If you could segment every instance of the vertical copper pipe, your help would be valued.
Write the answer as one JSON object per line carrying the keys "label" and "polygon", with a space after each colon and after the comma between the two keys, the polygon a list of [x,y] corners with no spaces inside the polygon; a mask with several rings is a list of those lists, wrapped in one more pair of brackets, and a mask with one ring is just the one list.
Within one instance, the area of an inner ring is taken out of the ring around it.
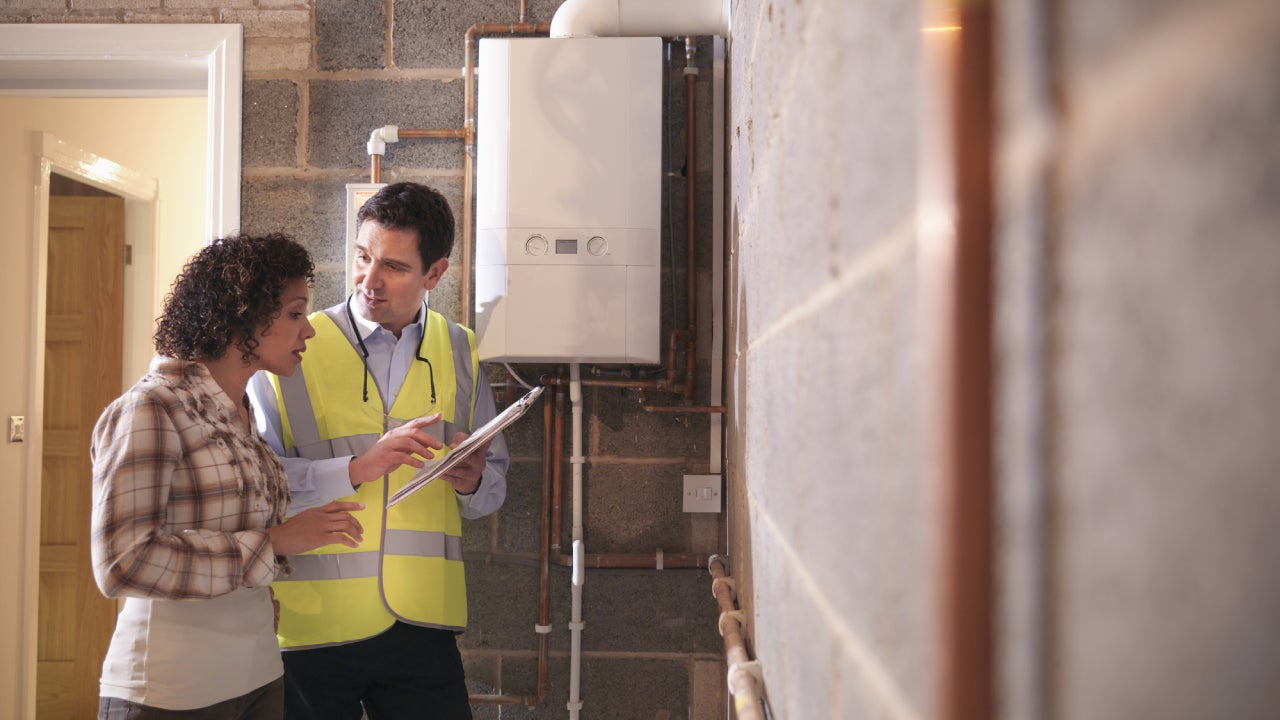
{"label": "vertical copper pipe", "polygon": [[[686,373],[682,391],[685,400],[690,401],[693,396],[696,367],[696,265],[695,248],[696,226],[696,94],[696,74],[690,73],[685,75],[686,116],[686,153],[687,189],[686,202],[687,224],[687,246],[686,250],[687,264],[687,322]],[[686,48],[686,54],[692,64],[694,55],[691,48]],[[693,38],[686,38],[686,43],[692,43]]]}
{"label": "vertical copper pipe", "polygon": [[[539,625],[546,627],[550,625],[550,587],[549,583],[550,563],[550,538],[551,480],[548,466],[550,453],[546,452],[550,444],[550,437],[544,432],[544,454],[542,478],[539,572]],[[538,659],[536,704],[540,704],[547,695],[548,687],[548,659],[549,633],[538,633]],[[550,426],[552,414],[552,399],[544,395],[542,399],[544,420],[544,429]]]}
{"label": "vertical copper pipe", "polygon": [[380,182],[382,154],[371,154],[371,183],[379,183]]}
{"label": "vertical copper pipe", "polygon": [[992,391],[993,161],[993,13],[990,0],[959,2],[960,31],[949,83],[952,105],[951,152],[953,156],[956,211],[956,237],[949,325],[947,382],[945,388],[944,485],[945,539],[943,632],[945,644],[942,701],[944,720],[987,720],[994,712],[993,470]]}
{"label": "vertical copper pipe", "polygon": [[551,466],[553,484],[551,514],[552,522],[550,537],[550,547],[552,554],[557,556],[561,554],[562,505],[562,488],[563,484],[562,471],[563,428],[564,406],[564,390],[557,385],[554,389],[555,400],[553,436],[549,462]]}

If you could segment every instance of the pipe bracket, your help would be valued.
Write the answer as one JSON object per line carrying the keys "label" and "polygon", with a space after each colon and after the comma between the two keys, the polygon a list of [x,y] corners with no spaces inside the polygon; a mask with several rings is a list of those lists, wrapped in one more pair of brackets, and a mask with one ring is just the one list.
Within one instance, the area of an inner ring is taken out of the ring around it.
{"label": "pipe bracket", "polygon": [[757,687],[763,687],[763,678],[762,669],[758,660],[752,660],[733,663],[729,665],[726,678],[728,687],[731,692],[736,692],[735,681],[745,675],[754,680]]}
{"label": "pipe bracket", "polygon": [[718,577],[713,580],[712,585],[713,598],[715,596],[718,584],[723,584],[728,587],[732,597],[736,598],[736,583],[734,579],[730,577]]}
{"label": "pipe bracket", "polygon": [[746,618],[743,610],[733,610],[729,611],[722,611],[719,617],[718,624],[718,631],[722,638],[725,634],[724,623],[726,619],[731,619],[737,622],[741,628],[746,625]]}

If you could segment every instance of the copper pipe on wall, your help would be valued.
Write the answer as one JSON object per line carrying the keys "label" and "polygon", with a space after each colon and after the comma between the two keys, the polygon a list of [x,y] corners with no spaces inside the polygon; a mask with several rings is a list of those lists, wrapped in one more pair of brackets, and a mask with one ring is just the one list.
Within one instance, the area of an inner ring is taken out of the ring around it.
{"label": "copper pipe on wall", "polygon": [[639,403],[640,407],[649,412],[697,413],[702,414],[722,414],[726,412],[725,406],[706,406],[684,405],[661,406],[649,404],[647,399],[646,390],[642,389],[638,391],[640,396]]}
{"label": "copper pipe on wall", "polygon": [[733,696],[735,715],[738,720],[763,720],[760,688],[755,676],[745,668],[751,661],[742,632],[741,611],[736,607],[735,591],[728,577],[724,559],[716,554],[708,561],[708,569],[713,578],[712,591],[720,611],[719,631],[723,639],[726,663],[728,667],[728,683],[730,692]]}
{"label": "copper pipe on wall", "polygon": [[[399,139],[464,139],[467,132],[463,129],[399,129],[397,133]],[[376,153],[371,153],[371,183],[381,183],[381,172],[382,154]]]}
{"label": "copper pipe on wall", "polygon": [[561,456],[559,450],[563,445],[563,419],[566,392],[559,387],[551,389],[555,396],[554,421],[549,419],[545,435],[552,439],[552,444],[545,448],[547,466],[550,470],[547,476],[552,481],[552,507],[551,514],[553,531],[550,536],[550,546],[553,556],[561,556],[560,530],[562,526],[562,467],[559,461]]}
{"label": "copper pipe on wall", "polygon": [[466,139],[466,129],[401,129],[397,130],[399,138],[404,139]]}
{"label": "copper pipe on wall", "polygon": [[696,54],[693,38],[685,37],[687,69],[693,71],[685,74],[686,132],[686,184],[687,244],[686,250],[687,266],[686,288],[687,296],[687,343],[686,372],[682,394],[687,401],[692,398],[696,371],[696,259],[695,255],[696,217],[696,111],[696,71],[695,60]]}
{"label": "copper pipe on wall", "polygon": [[960,29],[951,62],[948,93],[952,103],[949,153],[954,159],[953,174],[956,214],[954,257],[950,270],[949,335],[945,350],[943,457],[943,561],[941,713],[942,720],[982,720],[994,716],[994,657],[993,462],[992,307],[994,200],[993,156],[994,12],[990,0],[957,3]]}

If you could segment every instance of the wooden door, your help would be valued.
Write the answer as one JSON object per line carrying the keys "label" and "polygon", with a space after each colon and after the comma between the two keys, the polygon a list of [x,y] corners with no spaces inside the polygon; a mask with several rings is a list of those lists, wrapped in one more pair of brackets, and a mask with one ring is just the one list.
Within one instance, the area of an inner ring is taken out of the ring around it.
{"label": "wooden door", "polygon": [[91,430],[104,407],[121,393],[124,271],[124,200],[117,197],[50,197],[46,330],[37,668],[37,720],[82,720],[96,717],[98,686],[102,663],[114,626],[117,605],[100,594],[93,579],[90,552],[91,469],[89,454]]}

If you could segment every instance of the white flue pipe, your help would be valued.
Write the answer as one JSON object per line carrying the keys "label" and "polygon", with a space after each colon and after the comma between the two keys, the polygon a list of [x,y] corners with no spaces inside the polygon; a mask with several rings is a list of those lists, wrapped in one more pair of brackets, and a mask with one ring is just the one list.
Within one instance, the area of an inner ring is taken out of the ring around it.
{"label": "white flue pipe", "polygon": [[553,17],[550,33],[551,38],[594,37],[701,36],[716,36],[729,37],[730,0],[565,0]]}

